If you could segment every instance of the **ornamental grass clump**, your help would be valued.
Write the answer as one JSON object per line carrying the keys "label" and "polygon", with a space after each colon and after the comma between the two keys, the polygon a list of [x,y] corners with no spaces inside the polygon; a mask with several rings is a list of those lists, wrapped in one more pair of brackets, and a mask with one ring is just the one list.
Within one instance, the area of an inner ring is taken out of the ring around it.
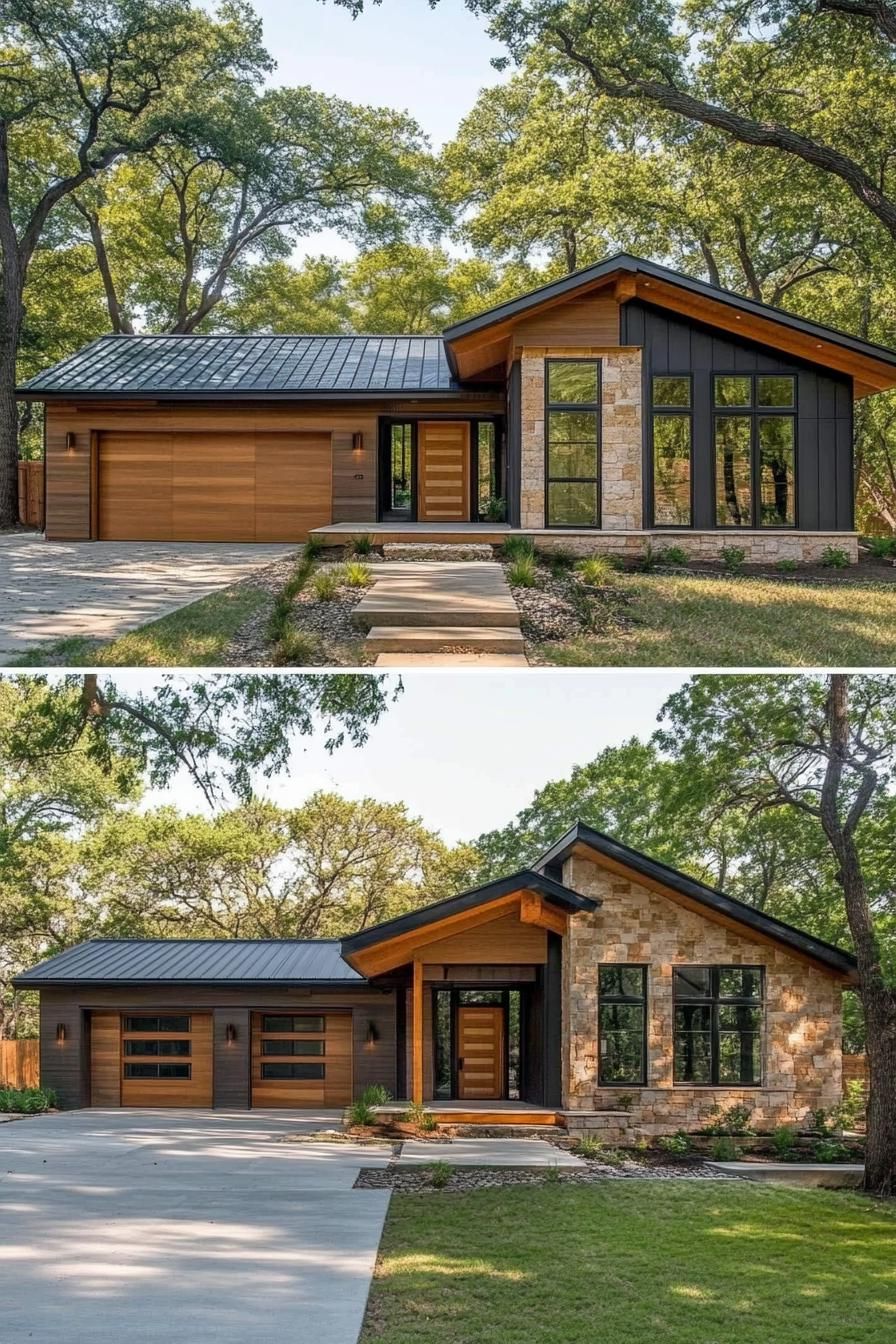
{"label": "ornamental grass clump", "polygon": [[343,578],[343,573],[340,567],[329,567],[321,570],[314,574],[311,584],[312,591],[317,600],[323,602],[335,600]]}
{"label": "ornamental grass clump", "polygon": [[599,587],[608,585],[614,582],[616,574],[616,567],[611,557],[604,555],[593,555],[580,560],[575,567],[581,581],[590,587]]}
{"label": "ornamental grass clump", "polygon": [[537,568],[534,557],[522,555],[509,566],[507,575],[509,584],[514,587],[530,588],[536,586]]}
{"label": "ornamental grass clump", "polygon": [[360,561],[350,561],[343,568],[343,581],[349,588],[364,588],[369,586],[373,581],[372,571],[368,565]]}

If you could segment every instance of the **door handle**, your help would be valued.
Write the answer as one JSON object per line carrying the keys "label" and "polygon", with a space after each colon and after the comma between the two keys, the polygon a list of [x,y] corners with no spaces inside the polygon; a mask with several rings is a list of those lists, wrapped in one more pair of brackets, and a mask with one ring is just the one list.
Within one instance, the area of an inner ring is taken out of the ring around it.
{"label": "door handle", "polygon": [[464,1057],[459,1057],[457,1063],[458,1069],[462,1071],[464,1068]]}

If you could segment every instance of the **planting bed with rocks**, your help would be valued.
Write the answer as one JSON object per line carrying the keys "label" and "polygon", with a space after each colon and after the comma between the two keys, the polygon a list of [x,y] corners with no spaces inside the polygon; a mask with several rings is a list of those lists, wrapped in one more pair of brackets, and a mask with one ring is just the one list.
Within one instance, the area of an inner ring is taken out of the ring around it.
{"label": "planting bed with rocks", "polygon": [[449,1148],[433,1166],[401,1166],[399,1153],[386,1168],[361,1168],[354,1188],[373,1189],[390,1189],[406,1193],[429,1193],[439,1190],[454,1192],[518,1185],[537,1186],[547,1184],[581,1185],[610,1179],[699,1180],[723,1180],[736,1178],[723,1175],[700,1159],[654,1160],[651,1154],[636,1158],[627,1155],[614,1162],[597,1159],[583,1159],[584,1165],[579,1167],[521,1167],[451,1166]]}

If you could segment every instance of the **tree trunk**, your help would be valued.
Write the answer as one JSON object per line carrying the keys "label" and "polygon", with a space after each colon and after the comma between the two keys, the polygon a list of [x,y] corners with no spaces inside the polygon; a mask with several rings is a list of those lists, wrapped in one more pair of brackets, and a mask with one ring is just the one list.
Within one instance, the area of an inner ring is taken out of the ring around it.
{"label": "tree trunk", "polygon": [[16,359],[20,330],[21,299],[10,276],[6,281],[7,292],[0,300],[0,528],[13,528],[19,523],[18,502],[18,449],[19,427],[18,408],[15,396],[16,376]]}
{"label": "tree trunk", "polygon": [[[844,765],[850,760],[851,746],[849,711],[849,675],[831,674],[826,711],[830,740],[828,763],[821,795],[821,822],[839,864],[838,880],[843,890],[846,912],[858,962],[859,990],[865,1017],[870,1086],[867,1122],[865,1190],[882,1198],[896,1194],[896,993],[885,983],[880,946],[876,936],[854,831],[878,783],[870,767],[859,765],[859,794],[866,798],[849,804],[845,818],[841,786]],[[850,763],[856,768],[855,756]]]}

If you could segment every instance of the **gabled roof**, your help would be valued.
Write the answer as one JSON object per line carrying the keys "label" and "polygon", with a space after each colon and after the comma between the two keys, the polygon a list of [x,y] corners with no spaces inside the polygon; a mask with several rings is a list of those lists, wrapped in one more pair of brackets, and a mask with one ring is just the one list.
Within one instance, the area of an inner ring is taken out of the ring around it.
{"label": "gabled roof", "polygon": [[267,940],[95,939],[77,945],[18,975],[14,982],[17,987],[28,988],[73,983],[172,984],[324,984],[348,982],[363,983],[363,978],[342,959],[339,940]]}
{"label": "gabled roof", "polygon": [[[620,304],[635,298],[675,311],[822,366],[845,372],[856,378],[858,395],[896,386],[896,351],[867,341],[627,253],[620,253],[578,270],[446,329],[444,335],[453,369],[458,370],[458,352],[489,334],[491,342],[501,328],[511,332],[514,322],[592,290],[611,289]],[[486,362],[495,360],[494,345],[489,343]],[[473,365],[463,371],[469,376]]]}
{"label": "gabled roof", "polygon": [[578,848],[592,851],[618,868],[623,868],[646,882],[673,892],[702,907],[712,914],[737,923],[765,938],[781,944],[851,978],[855,977],[858,963],[852,954],[802,931],[722,892],[676,869],[625,845],[621,842],[578,821],[570,830],[539,858],[535,866],[539,870],[564,861]]}
{"label": "gabled roof", "polygon": [[601,902],[582,895],[537,871],[526,869],[511,875],[412,911],[407,914],[368,928],[342,940],[343,954],[347,956],[379,943],[386,942],[405,934],[440,923],[449,918],[487,905],[504,896],[525,890],[536,891],[551,905],[567,913],[596,910]]}
{"label": "gabled roof", "polygon": [[446,394],[460,390],[450,370],[441,336],[221,335],[114,335],[104,336],[26,382],[18,392],[44,396],[191,397],[208,394],[218,397],[296,397],[328,395]]}

